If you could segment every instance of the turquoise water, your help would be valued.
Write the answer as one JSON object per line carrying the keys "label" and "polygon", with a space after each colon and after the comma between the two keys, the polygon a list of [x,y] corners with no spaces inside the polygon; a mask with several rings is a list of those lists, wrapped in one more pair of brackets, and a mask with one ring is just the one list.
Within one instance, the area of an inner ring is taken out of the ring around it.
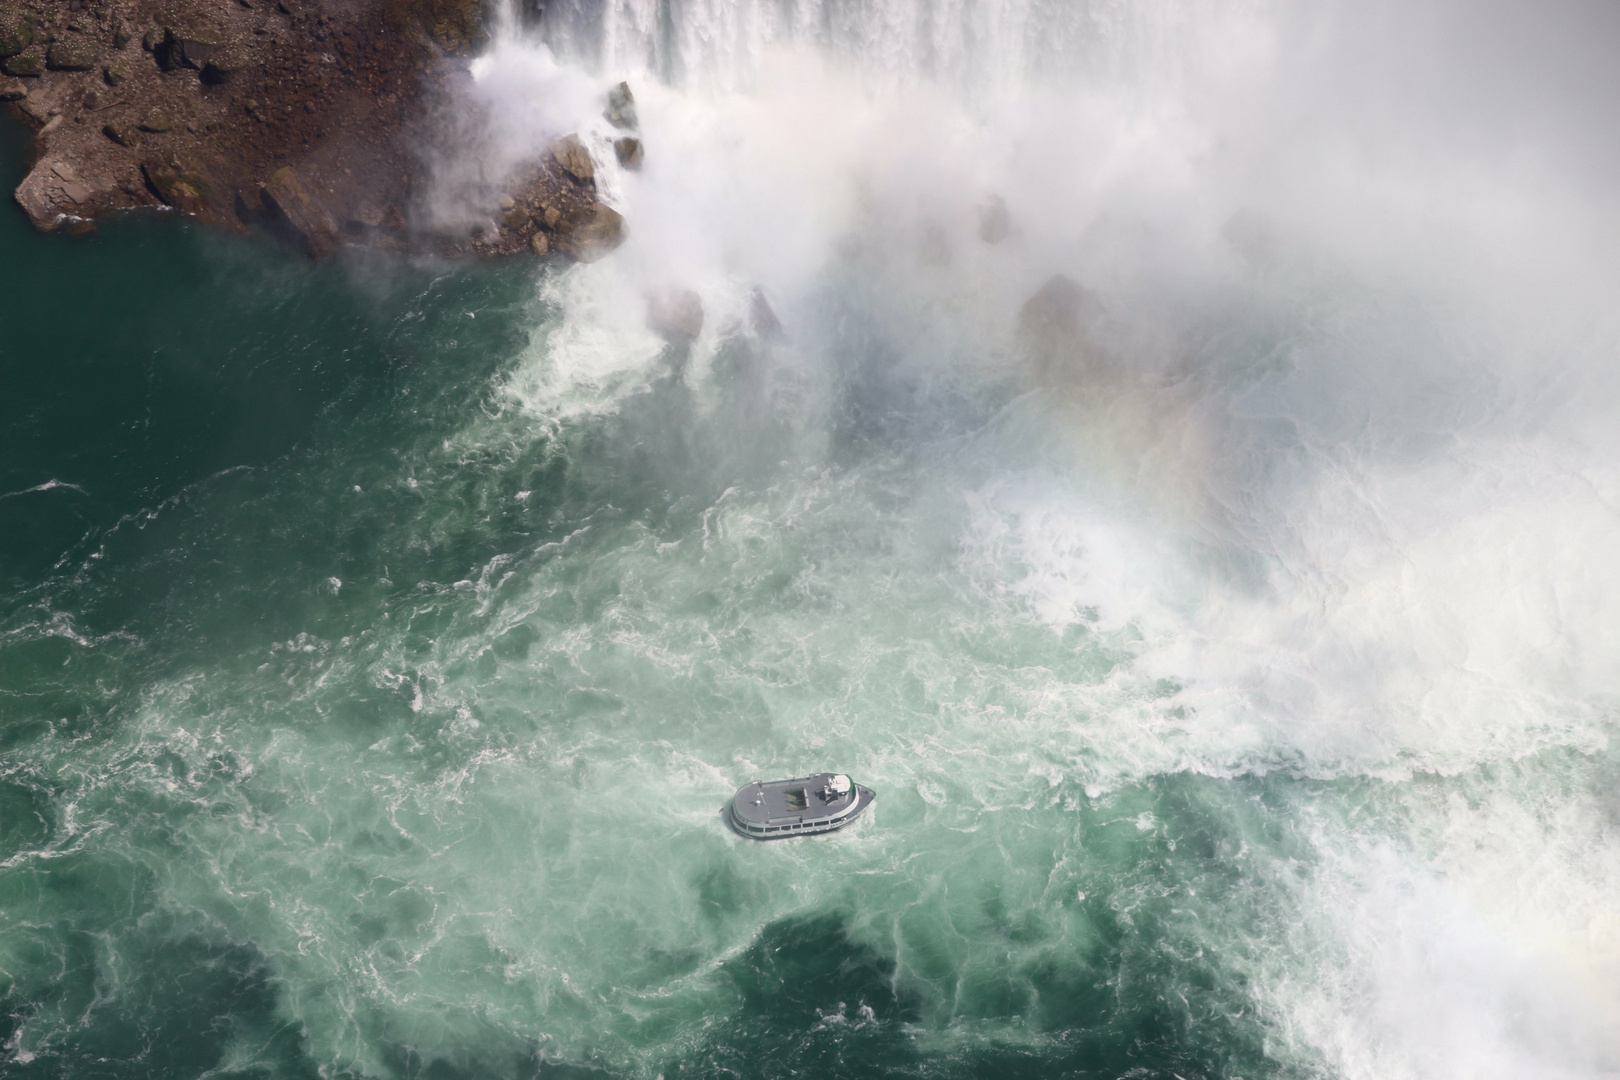
{"label": "turquoise water", "polygon": [[[1129,211],[1030,219],[1040,160],[999,179],[1023,231],[992,250],[929,177],[983,146],[915,168],[900,134],[851,166],[836,132],[816,146],[866,179],[832,210],[816,162],[796,162],[814,198],[729,148],[796,115],[793,97],[709,98],[646,86],[647,175],[603,174],[635,230],[622,252],[592,267],[342,260],[315,266],[269,245],[154,216],[110,222],[89,240],[35,236],[14,207],[0,214],[0,1057],[6,1077],[1162,1077],[1601,1077],[1620,1071],[1620,855],[1613,659],[1620,464],[1607,424],[1614,331],[1571,279],[1602,295],[1609,264],[1566,246],[1558,302],[1525,288],[1523,233],[1458,246],[1447,228],[1290,235],[1284,210],[1267,261],[1198,218],[1197,197],[1126,179]],[[741,783],[842,768],[879,793],[869,818],[835,836],[758,845],[727,832],[718,811]],[[1055,268],[1082,277],[1104,297],[1094,332],[1127,368],[1103,400],[1029,365],[1017,307]],[[703,292],[707,327],[690,350],[663,346],[641,323],[647,289],[677,279]],[[485,85],[509,88],[551,62],[533,41],[510,43]],[[743,314],[761,281],[787,332],[752,334]],[[904,99],[904,129],[967,140],[914,99]],[[1119,137],[1162,175],[1165,155],[1135,127]]]}

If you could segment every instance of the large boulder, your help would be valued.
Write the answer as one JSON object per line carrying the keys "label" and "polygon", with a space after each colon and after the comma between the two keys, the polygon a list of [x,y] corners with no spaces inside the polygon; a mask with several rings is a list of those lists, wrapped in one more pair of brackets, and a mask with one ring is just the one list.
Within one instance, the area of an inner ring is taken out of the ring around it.
{"label": "large boulder", "polygon": [[150,187],[166,205],[193,214],[202,212],[210,201],[214,191],[214,185],[204,169],[193,164],[169,161],[143,163],[142,169]]}
{"label": "large boulder", "polygon": [[551,154],[563,171],[579,182],[587,184],[594,183],[594,164],[589,152],[577,135],[571,134],[556,141],[551,148]]}
{"label": "large boulder", "polygon": [[595,261],[615,249],[623,241],[623,217],[616,211],[602,203],[594,203],[587,211],[557,221],[556,233],[551,242],[550,247],[582,262]]}
{"label": "large boulder", "polygon": [[0,22],[0,58],[8,58],[22,53],[35,42],[35,34],[32,25],[22,19],[9,17]]}
{"label": "large boulder", "polygon": [[135,126],[125,120],[115,119],[110,121],[103,126],[103,132],[109,138],[120,145],[130,148],[137,146],[139,140]]}
{"label": "large boulder", "polygon": [[37,52],[28,51],[5,58],[0,64],[0,69],[10,76],[28,78],[37,78],[43,75],[45,70],[44,59]]}
{"label": "large boulder", "polygon": [[141,130],[151,133],[165,133],[173,129],[176,125],[176,121],[170,114],[163,110],[154,108],[146,113],[138,125]]}
{"label": "large boulder", "polygon": [[620,165],[628,171],[639,171],[643,163],[644,155],[643,145],[638,138],[631,136],[626,136],[615,140],[614,145],[615,153]]}
{"label": "large boulder", "polygon": [[333,254],[337,248],[338,235],[336,225],[323,207],[310,195],[298,175],[290,165],[276,171],[266,182],[263,189],[264,200],[312,257],[321,258]]}
{"label": "large boulder", "polygon": [[186,67],[202,71],[220,48],[219,44],[209,36],[194,30],[180,29],[170,27],[165,30],[164,40],[158,51],[160,63],[167,69],[171,70]]}
{"label": "large boulder", "polygon": [[36,227],[45,231],[53,230],[72,218],[86,218],[95,212],[94,203],[106,186],[106,181],[87,180],[79,175],[69,161],[58,159],[41,159],[16,188],[14,197]]}
{"label": "large boulder", "polygon": [[628,83],[622,81],[609,92],[605,117],[612,125],[623,130],[632,131],[636,130],[638,123],[634,98]]}
{"label": "large boulder", "polygon": [[96,61],[94,52],[88,44],[80,41],[65,40],[52,43],[48,50],[46,59],[47,65],[51,70],[70,71],[87,71],[94,68]]}
{"label": "large boulder", "polygon": [[463,54],[481,46],[489,39],[484,24],[484,0],[406,0],[406,6],[415,11],[416,17],[440,47],[451,54]]}

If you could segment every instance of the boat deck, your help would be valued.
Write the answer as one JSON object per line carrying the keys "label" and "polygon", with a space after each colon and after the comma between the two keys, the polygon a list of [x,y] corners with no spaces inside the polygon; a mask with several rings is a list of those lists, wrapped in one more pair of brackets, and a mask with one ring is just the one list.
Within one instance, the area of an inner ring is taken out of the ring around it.
{"label": "boat deck", "polygon": [[[855,819],[874,798],[872,791],[850,781],[841,774],[828,773],[790,780],[759,782],[747,785],[737,792],[726,812],[736,831],[756,839],[830,831],[843,827]],[[829,785],[836,779],[849,787],[842,793],[830,792]]]}

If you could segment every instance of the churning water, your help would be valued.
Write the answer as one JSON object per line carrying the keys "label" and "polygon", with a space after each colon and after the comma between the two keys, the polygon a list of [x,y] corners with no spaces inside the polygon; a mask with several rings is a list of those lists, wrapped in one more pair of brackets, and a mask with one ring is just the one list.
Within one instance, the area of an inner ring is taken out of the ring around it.
{"label": "churning water", "polygon": [[[1217,3],[553,1],[541,20],[511,18],[465,89],[478,157],[441,164],[444,200],[499,181],[558,132],[580,130],[631,230],[620,252],[585,267],[305,265],[251,245],[133,221],[80,245],[35,237],[8,215],[0,346],[0,1072],[15,1077],[1226,1077],[1591,1077],[1620,1075],[1620,663],[1620,406],[1613,18],[1600,8]],[[760,845],[726,832],[717,811],[742,782],[842,768],[879,792],[869,819],[834,836]],[[621,77],[635,89],[646,168],[617,169],[601,97]],[[669,345],[646,326],[648,298],[690,289],[706,314],[695,342]]]}

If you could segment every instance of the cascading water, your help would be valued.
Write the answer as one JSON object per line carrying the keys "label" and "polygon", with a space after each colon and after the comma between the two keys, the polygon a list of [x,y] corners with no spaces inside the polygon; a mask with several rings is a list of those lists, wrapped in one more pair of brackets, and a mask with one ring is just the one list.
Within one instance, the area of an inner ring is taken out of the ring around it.
{"label": "cascading water", "polygon": [[[30,410],[3,413],[13,446],[0,544],[0,973],[8,1076],[578,1076],[1599,1077],[1620,1072],[1620,856],[1614,795],[1620,460],[1615,432],[1614,199],[1603,183],[1612,107],[1583,96],[1599,13],[1567,5],[1534,20],[1504,5],[1487,32],[1460,12],[1213,3],[552,3],[506,23],[467,88],[479,158],[443,164],[439,199],[460,207],[567,130],[586,138],[630,237],[610,259],[569,269],[305,267],[225,241],[130,228],[95,257],[167,262],[81,351],[104,368],[30,371]],[[870,819],[835,837],[756,845],[726,831],[717,811],[738,784],[840,769],[879,791]],[[622,77],[635,89],[645,169],[616,169],[602,95]],[[695,341],[664,342],[646,323],[649,300],[691,290],[706,316]],[[42,247],[15,295],[82,279],[84,254]],[[164,310],[208,310],[176,341]],[[26,323],[21,340],[45,351],[60,329]],[[52,435],[84,411],[107,419],[89,433]],[[1520,80],[1483,69],[1506,55],[1524,62]]]}

